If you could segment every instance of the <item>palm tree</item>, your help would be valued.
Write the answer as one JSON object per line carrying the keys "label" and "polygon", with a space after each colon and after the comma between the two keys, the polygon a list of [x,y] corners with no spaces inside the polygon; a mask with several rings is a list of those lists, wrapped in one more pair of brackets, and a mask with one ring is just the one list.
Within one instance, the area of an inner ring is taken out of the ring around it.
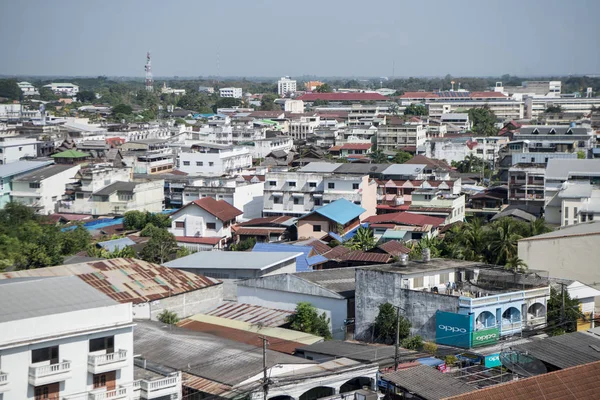
{"label": "palm tree", "polygon": [[543,218],[538,218],[532,221],[531,221],[528,228],[528,233],[527,231],[528,236],[536,236],[545,233],[551,232],[552,228],[546,224],[545,219]]}
{"label": "palm tree", "polygon": [[370,153],[369,156],[373,163],[379,164],[383,164],[388,162],[388,157],[381,150],[377,149]]}
{"label": "palm tree", "polygon": [[505,264],[508,260],[517,255],[518,250],[517,245],[518,240],[523,237],[517,233],[518,226],[513,219],[509,217],[504,217],[493,224],[493,230],[489,248],[492,254],[495,255],[495,260],[496,264]]}
{"label": "palm tree", "polygon": [[486,236],[486,232],[483,225],[483,221],[479,218],[475,218],[470,223],[463,224],[460,235],[462,244],[464,246],[463,250],[464,258],[473,261],[481,261],[484,257],[487,239]]}
{"label": "palm tree", "polygon": [[528,267],[526,263],[516,255],[514,255],[508,259],[506,264],[505,265],[505,269],[510,270],[514,272],[525,271]]}
{"label": "palm tree", "polygon": [[375,247],[376,243],[372,230],[364,227],[360,227],[350,241],[345,244],[348,247],[354,250],[359,250],[366,251],[371,249]]}

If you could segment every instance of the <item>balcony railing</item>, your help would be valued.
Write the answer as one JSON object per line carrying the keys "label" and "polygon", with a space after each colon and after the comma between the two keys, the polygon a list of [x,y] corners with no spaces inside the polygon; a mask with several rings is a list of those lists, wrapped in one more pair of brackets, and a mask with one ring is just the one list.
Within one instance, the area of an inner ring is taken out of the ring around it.
{"label": "balcony railing", "polygon": [[8,383],[8,375],[9,374],[0,372],[0,385],[4,385]]}
{"label": "balcony railing", "polygon": [[153,391],[161,390],[167,388],[172,387],[177,385],[180,379],[179,375],[174,375],[176,376],[172,376],[157,380],[151,381],[142,380],[140,383],[141,389],[148,392]]}
{"label": "balcony railing", "polygon": [[113,400],[119,399],[123,399],[128,397],[127,388],[118,388],[116,389],[107,391],[97,392],[90,392],[88,396],[88,400],[96,400],[115,399]]}
{"label": "balcony railing", "polygon": [[56,364],[40,366],[29,366],[29,380],[30,384],[37,386],[60,381],[70,378],[71,372],[71,362],[67,360]]}
{"label": "balcony railing", "polygon": [[116,352],[100,355],[88,355],[88,364],[95,366],[98,366],[126,360],[127,356],[127,350],[120,350]]}

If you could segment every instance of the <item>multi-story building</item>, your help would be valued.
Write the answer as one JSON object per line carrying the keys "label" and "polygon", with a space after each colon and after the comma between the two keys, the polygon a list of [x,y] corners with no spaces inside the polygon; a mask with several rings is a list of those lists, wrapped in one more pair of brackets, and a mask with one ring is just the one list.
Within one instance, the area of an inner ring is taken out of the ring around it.
{"label": "multi-story building", "polygon": [[71,96],[76,96],[79,91],[79,86],[71,83],[51,83],[42,87],[48,88],[54,92],[55,94]]}
{"label": "multi-story building", "polygon": [[315,130],[320,126],[320,118],[318,114],[289,114],[287,118],[290,118],[289,127],[289,134],[293,139],[298,140],[306,140],[308,136],[313,135]]}
{"label": "multi-story building", "polygon": [[224,175],[239,174],[251,167],[252,167],[252,155],[247,147],[235,146],[228,146],[212,144],[196,144],[192,146],[191,151],[180,152],[177,157],[177,161],[178,169],[189,174],[218,175]]}
{"label": "multi-story building", "polygon": [[283,77],[277,82],[278,88],[278,92],[279,96],[283,97],[290,94],[295,93],[297,89],[296,86],[296,80],[293,80],[288,76],[284,77]]}
{"label": "multi-story building", "polygon": [[97,400],[106,399],[132,399],[134,388],[134,367],[132,303],[118,303],[85,283],[76,276],[24,280],[6,280],[1,284],[0,297],[4,306],[0,312],[0,359],[1,364],[0,381],[0,395],[4,400],[39,399]]}
{"label": "multi-story building", "polygon": [[528,148],[530,152],[574,152],[583,151],[587,159],[596,141],[594,133],[591,127],[576,127],[567,125],[545,126],[522,126],[519,130],[513,134],[514,141],[529,141]]}
{"label": "multi-story building", "polygon": [[4,208],[5,205],[11,201],[11,194],[13,187],[13,180],[29,173],[43,168],[52,164],[52,161],[17,161],[9,164],[0,165],[0,209]]}
{"label": "multi-story building", "polygon": [[57,205],[65,193],[66,187],[71,183],[75,181],[76,174],[80,167],[79,165],[66,165],[58,164],[47,166],[20,176],[12,180],[12,190],[10,194],[11,200],[34,208],[38,214],[45,215],[55,213]]}
{"label": "multi-story building", "polygon": [[243,95],[242,88],[228,87],[227,88],[223,88],[219,89],[219,93],[220,97],[225,98],[239,98],[241,99]]}
{"label": "multi-story building", "polygon": [[304,102],[301,100],[296,100],[286,99],[284,105],[284,111],[290,113],[295,114],[300,113],[304,113]]}
{"label": "multi-story building", "polygon": [[377,145],[379,150],[394,152],[400,150],[410,151],[416,153],[417,149],[425,144],[426,140],[426,130],[423,123],[411,123],[396,119],[392,119],[384,125],[379,125],[377,129]]}
{"label": "multi-story building", "polygon": [[539,214],[544,205],[544,188],[545,164],[534,164],[528,163],[526,164],[517,164],[509,168],[508,173],[508,201],[510,205],[524,205],[536,208],[536,213]]}
{"label": "multi-story building", "polygon": [[543,98],[532,97],[530,98],[525,98],[525,117],[528,119],[537,119],[543,117],[545,112],[550,106],[559,107],[563,115],[573,118],[580,118],[583,116],[589,115],[594,108],[600,108],[600,97],[590,98],[555,98],[557,97]]}
{"label": "multi-story building", "polygon": [[323,85],[323,82],[317,81],[309,81],[304,83],[305,89],[307,91],[311,92],[316,90],[319,86]]}
{"label": "multi-story building", "polygon": [[440,116],[441,124],[451,125],[455,126],[463,131],[470,130],[472,126],[472,122],[470,121],[468,113],[445,113]]}
{"label": "multi-story building", "polygon": [[24,96],[27,96],[38,95],[39,93],[35,87],[30,83],[25,81],[21,81],[23,82],[18,82],[17,84],[21,90]]}
{"label": "multi-story building", "polygon": [[468,135],[460,135],[462,136],[433,138],[427,141],[418,149],[418,153],[424,155],[429,158],[444,160],[449,163],[454,162],[459,162],[472,155],[482,159],[487,162],[492,164],[499,161],[500,152],[504,145],[509,141],[507,137],[496,137],[492,136],[486,137],[479,137]]}
{"label": "multi-story building", "polygon": [[38,146],[39,142],[34,138],[11,137],[7,138],[3,138],[0,142],[0,165],[17,161],[26,157],[30,158],[34,158],[38,156]]}
{"label": "multi-story building", "polygon": [[165,139],[169,138],[174,134],[182,133],[186,128],[182,126],[180,127],[174,127],[152,123],[147,123],[139,124],[126,124],[111,126],[108,127],[108,134],[112,137],[122,138],[126,142],[135,141],[139,141],[147,139]]}
{"label": "multi-story building", "polygon": [[464,221],[465,215],[465,195],[448,194],[445,190],[441,190],[437,188],[421,188],[411,192],[411,203],[407,210],[412,213],[426,215],[442,218],[444,218],[446,224],[450,224],[455,222]]}

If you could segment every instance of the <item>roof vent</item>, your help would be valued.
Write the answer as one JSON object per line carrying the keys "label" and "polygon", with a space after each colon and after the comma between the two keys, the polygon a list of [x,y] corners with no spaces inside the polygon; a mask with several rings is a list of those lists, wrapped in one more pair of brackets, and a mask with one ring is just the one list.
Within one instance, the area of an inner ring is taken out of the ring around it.
{"label": "roof vent", "polygon": [[422,251],[422,261],[426,263],[430,261],[431,259],[431,252],[429,248],[423,248]]}

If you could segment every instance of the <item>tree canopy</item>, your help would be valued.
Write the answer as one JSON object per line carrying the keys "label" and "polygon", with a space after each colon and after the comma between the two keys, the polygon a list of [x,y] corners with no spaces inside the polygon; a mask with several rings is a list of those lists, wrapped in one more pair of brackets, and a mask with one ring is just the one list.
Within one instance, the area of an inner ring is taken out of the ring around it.
{"label": "tree canopy", "polygon": [[426,106],[422,104],[411,104],[404,110],[404,115],[417,116],[421,116],[428,115],[428,110]]}
{"label": "tree canopy", "polygon": [[212,108],[214,113],[216,113],[219,108],[230,108],[238,106],[242,105],[241,104],[241,100],[236,98],[219,98],[215,103]]}
{"label": "tree canopy", "polygon": [[551,287],[550,297],[547,304],[547,323],[551,335],[558,335],[577,331],[577,320],[583,316],[580,311],[580,303],[578,299],[572,299],[569,294],[566,288],[564,288],[564,310],[563,307],[563,295],[560,290]]}
{"label": "tree canopy", "polygon": [[358,250],[367,251],[375,247],[377,242],[371,229],[364,227],[360,227],[350,241],[346,242],[346,246],[354,250]]}
{"label": "tree canopy", "polygon": [[275,101],[278,97],[276,95],[272,94],[264,94],[262,97],[261,102],[261,106],[260,104],[259,110],[264,111],[274,111],[281,110],[281,108],[277,103],[276,105]]}
{"label": "tree canopy", "polygon": [[21,90],[17,84],[17,81],[13,79],[0,79],[0,97],[4,97],[10,100],[19,100],[22,94]]}
{"label": "tree canopy", "polygon": [[327,93],[332,92],[332,90],[331,86],[327,83],[323,83],[323,84],[318,86],[315,91],[319,93]]}
{"label": "tree canopy", "polygon": [[171,325],[176,325],[179,320],[177,313],[164,309],[157,317],[157,318],[160,322]]}
{"label": "tree canopy", "polygon": [[[394,306],[389,303],[384,303],[379,306],[379,312],[373,324],[374,337],[374,341],[387,344],[391,344],[395,342],[397,323],[397,312]],[[411,325],[409,321],[400,315],[399,334],[400,341],[408,337],[410,333],[410,329]]]}
{"label": "tree canopy", "polygon": [[94,92],[89,90],[84,90],[86,91],[81,91],[77,93],[76,97],[78,102],[85,103],[90,103],[95,101],[96,100],[96,96]]}
{"label": "tree canopy", "polygon": [[405,151],[398,151],[394,157],[393,156],[392,162],[398,164],[402,164],[410,160],[413,156],[412,154]]}
{"label": "tree canopy", "polygon": [[148,262],[161,264],[170,259],[175,258],[176,254],[179,249],[174,235],[169,232],[165,229],[156,227],[149,223],[141,232],[141,236],[151,237],[150,239],[140,253],[142,259]]}
{"label": "tree canopy", "polygon": [[133,113],[133,109],[130,105],[121,103],[112,108],[112,113],[115,115],[123,114],[124,115],[130,115]]}
{"label": "tree canopy", "polygon": [[317,309],[311,304],[307,302],[299,302],[295,310],[295,313],[288,317],[287,322],[290,324],[290,328],[294,330],[320,336],[326,339],[331,339],[332,335],[329,328],[330,320],[324,312],[319,316]]}
{"label": "tree canopy", "polygon": [[495,126],[497,119],[494,113],[486,106],[480,108],[473,108],[468,111],[469,118],[473,125],[472,131],[478,135],[487,136],[492,136],[498,133],[499,129]]}

